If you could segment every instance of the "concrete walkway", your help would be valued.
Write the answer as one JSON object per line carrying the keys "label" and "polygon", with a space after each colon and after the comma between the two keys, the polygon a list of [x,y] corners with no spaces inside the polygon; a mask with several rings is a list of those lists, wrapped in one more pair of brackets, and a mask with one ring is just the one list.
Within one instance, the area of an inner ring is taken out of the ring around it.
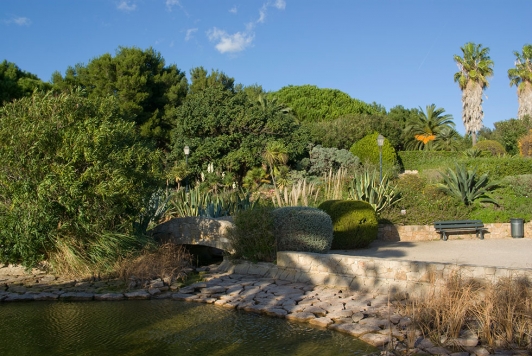
{"label": "concrete walkway", "polygon": [[428,262],[450,263],[460,265],[491,266],[496,267],[532,269],[532,238],[509,238],[507,239],[486,239],[450,240],[446,241],[440,240],[408,242],[394,242],[374,241],[368,249],[352,250],[332,250],[328,253],[376,258]]}

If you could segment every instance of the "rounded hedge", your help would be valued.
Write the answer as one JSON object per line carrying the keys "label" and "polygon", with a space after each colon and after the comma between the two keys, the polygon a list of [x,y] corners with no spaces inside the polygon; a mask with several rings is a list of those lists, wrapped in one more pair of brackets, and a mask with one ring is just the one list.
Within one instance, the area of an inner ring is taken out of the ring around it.
{"label": "rounded hedge", "polygon": [[321,210],[315,208],[305,207],[285,207],[274,209],[272,212],[274,223],[274,233],[277,240],[277,251],[301,251],[308,252],[325,253],[329,251],[333,237],[333,227],[331,217]]}
{"label": "rounded hedge", "polygon": [[478,149],[481,151],[485,151],[489,152],[492,156],[500,156],[505,154],[506,153],[505,149],[503,145],[497,141],[493,140],[482,140],[484,141],[480,141],[473,147]]}
{"label": "rounded hedge", "polygon": [[377,238],[378,228],[378,223],[375,211],[370,204],[362,201],[342,200],[330,200],[322,203],[318,208],[323,210],[331,217],[333,225],[333,234],[332,249],[349,249],[362,248],[366,247]]}
{"label": "rounded hedge", "polygon": [[[364,163],[368,162],[375,165],[378,165],[380,161],[380,151],[377,142],[378,132],[366,136],[353,144],[350,150],[352,154],[360,159],[360,162]],[[382,148],[382,157],[383,167],[387,170],[391,169],[397,162],[397,158],[396,151],[387,139],[385,138]]]}

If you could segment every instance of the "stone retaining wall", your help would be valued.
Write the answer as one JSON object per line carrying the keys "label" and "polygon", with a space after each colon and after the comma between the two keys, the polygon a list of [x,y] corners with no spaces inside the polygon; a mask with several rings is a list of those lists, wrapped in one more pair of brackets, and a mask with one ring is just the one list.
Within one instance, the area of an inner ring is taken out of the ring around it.
{"label": "stone retaining wall", "polygon": [[251,263],[247,262],[234,265],[226,261],[222,264],[221,268],[234,273],[248,274],[316,285],[341,287],[346,289],[370,292],[377,294],[398,293],[407,293],[414,295],[442,285],[452,276],[457,274],[466,279],[472,278],[480,281],[493,282],[505,277],[524,278],[532,279],[532,269],[514,269],[510,268],[458,265],[447,263],[420,262],[388,259],[380,259],[356,256],[349,256],[337,254],[323,254],[299,252],[277,252],[277,265],[266,263]]}
{"label": "stone retaining wall", "polygon": [[[379,225],[378,236],[378,240],[389,241],[419,241],[436,240],[440,239],[440,234],[436,232],[433,225],[401,225],[384,224]],[[484,239],[490,239],[511,238],[511,227],[510,223],[492,223],[490,224],[485,224],[486,231],[484,235]],[[477,235],[473,232],[471,233],[453,233],[449,235],[449,239],[475,239]],[[530,222],[524,224],[524,237],[528,238],[532,237],[532,223]]]}

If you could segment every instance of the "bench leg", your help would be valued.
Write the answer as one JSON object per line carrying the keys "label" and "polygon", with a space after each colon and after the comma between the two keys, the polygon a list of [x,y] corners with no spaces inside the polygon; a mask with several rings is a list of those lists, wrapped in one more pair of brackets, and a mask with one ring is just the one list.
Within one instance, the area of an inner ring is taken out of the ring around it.
{"label": "bench leg", "polygon": [[445,231],[442,231],[442,237],[444,241],[447,241],[448,237]]}
{"label": "bench leg", "polygon": [[479,231],[481,232],[477,233],[477,235],[479,238],[479,239],[483,240],[484,238],[484,231]]}

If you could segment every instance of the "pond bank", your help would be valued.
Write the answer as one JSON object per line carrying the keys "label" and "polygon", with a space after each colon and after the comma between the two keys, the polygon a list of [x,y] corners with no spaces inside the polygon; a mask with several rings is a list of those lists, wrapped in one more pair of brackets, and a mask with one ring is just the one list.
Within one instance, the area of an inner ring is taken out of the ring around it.
{"label": "pond bank", "polygon": [[[478,336],[468,332],[460,338],[452,341],[456,345],[461,345],[462,352],[457,352],[434,345],[430,340],[422,338],[419,332],[415,330],[409,318],[400,315],[390,302],[391,296],[387,294],[364,291],[355,291],[340,287],[322,286],[248,274],[236,273],[226,262],[221,266],[210,266],[203,277],[203,281],[181,288],[178,283],[168,284],[158,278],[142,286],[127,285],[121,280],[90,280],[78,281],[58,278],[42,271],[34,270],[27,274],[22,268],[10,266],[0,268],[0,301],[5,302],[39,300],[56,300],[71,301],[141,299],[170,299],[214,304],[224,308],[237,309],[307,323],[353,335],[370,344],[381,348],[384,353],[392,352],[399,354],[416,353],[466,355],[489,355],[488,349],[478,346]],[[394,294],[393,299],[397,301],[400,296]],[[509,354],[524,354],[517,351]]]}

